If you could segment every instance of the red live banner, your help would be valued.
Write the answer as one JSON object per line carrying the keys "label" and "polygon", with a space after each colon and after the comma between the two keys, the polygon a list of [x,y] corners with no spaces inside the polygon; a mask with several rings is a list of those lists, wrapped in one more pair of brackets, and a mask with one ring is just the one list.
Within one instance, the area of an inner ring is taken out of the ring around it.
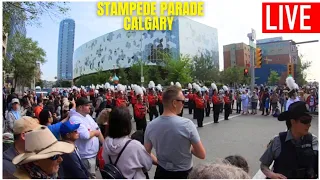
{"label": "red live banner", "polygon": [[262,32],[265,33],[320,33],[320,3],[310,2],[263,2],[262,5]]}

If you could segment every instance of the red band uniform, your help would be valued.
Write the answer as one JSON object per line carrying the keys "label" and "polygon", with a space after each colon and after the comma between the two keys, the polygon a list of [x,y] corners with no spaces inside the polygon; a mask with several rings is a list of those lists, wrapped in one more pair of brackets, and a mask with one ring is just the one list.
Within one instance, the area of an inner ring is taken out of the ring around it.
{"label": "red band uniform", "polygon": [[145,133],[145,131],[147,124],[146,119],[146,115],[147,111],[146,106],[142,101],[143,100],[140,100],[135,104],[134,109],[134,119],[135,117],[136,126],[137,130],[143,130]]}
{"label": "red band uniform", "polygon": [[206,105],[205,104],[205,109],[206,117],[209,117],[210,113],[210,101],[209,96],[207,91],[206,90],[204,97]]}
{"label": "red band uniform", "polygon": [[205,106],[205,102],[204,98],[200,95],[200,91],[199,94],[195,97],[194,102],[195,100],[196,115],[198,127],[203,127],[204,112]]}
{"label": "red band uniform", "polygon": [[148,95],[149,112],[150,121],[152,121],[154,116],[157,117],[159,116],[158,111],[156,107],[156,104],[158,100],[156,96],[155,96],[151,91]]}
{"label": "red band uniform", "polygon": [[162,92],[159,91],[158,94],[158,100],[159,114],[162,115],[163,111],[162,95]]}
{"label": "red band uniform", "polygon": [[187,96],[188,100],[188,106],[189,114],[192,114],[192,110],[194,107],[193,108],[194,104],[194,101],[193,94],[191,90],[189,90],[189,92]]}
{"label": "red band uniform", "polygon": [[229,97],[229,93],[227,92],[225,92],[225,94],[223,98],[224,98],[224,104],[225,102],[224,106],[225,112],[224,111],[224,116],[225,120],[229,120],[228,119],[230,113],[231,107],[231,102]]}
{"label": "red band uniform", "polygon": [[220,111],[220,107],[222,103],[222,100],[220,99],[218,93],[217,95],[217,90],[214,90],[214,95],[212,96],[213,110],[214,115],[213,120],[214,118],[214,123],[218,123],[219,115]]}

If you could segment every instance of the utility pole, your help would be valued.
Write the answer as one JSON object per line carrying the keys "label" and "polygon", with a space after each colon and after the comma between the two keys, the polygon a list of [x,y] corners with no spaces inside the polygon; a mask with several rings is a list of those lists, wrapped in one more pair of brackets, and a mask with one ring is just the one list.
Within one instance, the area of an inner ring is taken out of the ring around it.
{"label": "utility pole", "polygon": [[143,71],[143,58],[142,60],[143,56],[142,49],[143,36],[143,32],[145,31],[139,31],[141,32],[140,47],[141,60],[140,64],[141,62],[141,87],[143,87],[144,80]]}
{"label": "utility pole", "polygon": [[254,61],[255,57],[255,53],[253,52],[255,52],[256,44],[254,42],[256,39],[256,34],[254,29],[251,29],[251,33],[248,33],[247,36],[249,38],[250,54],[250,67],[251,81],[250,85],[251,93],[254,89],[255,81],[255,74],[254,69],[255,71],[255,65]]}

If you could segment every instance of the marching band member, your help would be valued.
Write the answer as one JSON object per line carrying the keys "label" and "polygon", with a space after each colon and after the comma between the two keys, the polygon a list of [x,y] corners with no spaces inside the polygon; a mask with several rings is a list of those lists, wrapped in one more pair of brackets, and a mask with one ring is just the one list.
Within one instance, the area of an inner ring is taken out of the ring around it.
{"label": "marching band member", "polygon": [[212,98],[213,106],[214,115],[213,120],[214,118],[214,123],[219,123],[218,121],[219,117],[220,109],[222,103],[222,99],[219,97],[218,92],[217,85],[216,87],[215,83],[212,83],[211,86],[213,90],[213,94]]}
{"label": "marching band member", "polygon": [[117,88],[118,92],[118,96],[116,100],[116,107],[127,107],[128,103],[126,98],[125,97],[125,87],[123,85],[119,84],[118,84]]}
{"label": "marching band member", "polygon": [[[180,83],[178,82],[177,81],[175,85],[182,89],[182,87]],[[182,110],[180,114],[177,115],[181,117],[183,116],[183,107]],[[183,101],[183,103],[184,103],[184,102]]]}
{"label": "marching band member", "polygon": [[286,80],[286,84],[289,89],[288,97],[289,97],[287,101],[285,111],[288,111],[288,107],[293,103],[301,100],[297,97],[297,91],[299,88],[297,84],[296,84],[294,79],[291,77],[287,77]]}
{"label": "marching band member", "polygon": [[[148,100],[148,96],[145,88],[143,87],[141,87],[143,91],[143,101],[147,107],[148,108],[149,108]],[[150,110],[148,110],[148,111],[149,111]]]}
{"label": "marching band member", "polygon": [[192,86],[189,82],[188,87],[188,91],[189,91],[187,96],[188,100],[188,104],[189,114],[192,114],[192,111],[194,103],[193,98]]}
{"label": "marching band member", "polygon": [[134,89],[136,96],[137,102],[134,107],[134,117],[136,124],[136,129],[139,130],[143,130],[144,133],[147,125],[146,117],[147,109],[147,108],[145,104],[143,102],[143,91],[141,87],[136,85],[131,88]]}
{"label": "marching band member", "polygon": [[229,120],[228,118],[230,113],[231,107],[231,101],[229,97],[229,93],[228,88],[227,86],[223,86],[223,88],[225,92],[225,94],[223,98],[224,100],[224,107],[225,111],[224,114],[224,118],[225,120]]}
{"label": "marching band member", "polygon": [[222,113],[223,111],[223,89],[220,89],[218,94],[220,99],[222,100],[222,102],[220,106],[220,111],[218,112]]}
{"label": "marching band member", "polygon": [[198,127],[203,127],[204,111],[205,105],[205,101],[203,97],[202,97],[200,85],[199,87],[198,85],[194,88],[196,88],[196,93],[197,95],[194,100],[195,102],[196,113],[197,113],[196,115]]}
{"label": "marching band member", "polygon": [[157,88],[158,92],[157,97],[158,95],[158,102],[159,114],[162,115],[163,111],[162,95],[162,87],[159,83],[156,88]]}
{"label": "marching band member", "polygon": [[206,105],[205,103],[205,109],[206,117],[209,117],[210,115],[210,106],[211,102],[210,104],[209,92],[208,88],[204,86],[205,92],[205,93],[204,97]]}
{"label": "marching band member", "polygon": [[197,96],[196,93],[195,87],[198,85],[195,83],[192,84],[193,90],[192,96],[194,97],[192,97],[193,101],[193,108],[194,112],[193,115],[193,119],[196,119],[196,114],[195,110],[196,112],[195,103],[195,97]]}
{"label": "marching band member", "polygon": [[149,113],[150,121],[152,121],[154,116],[157,117],[159,116],[158,111],[156,107],[156,104],[158,100],[158,98],[154,90],[155,86],[154,82],[152,81],[150,81],[149,84],[149,92],[148,97]]}

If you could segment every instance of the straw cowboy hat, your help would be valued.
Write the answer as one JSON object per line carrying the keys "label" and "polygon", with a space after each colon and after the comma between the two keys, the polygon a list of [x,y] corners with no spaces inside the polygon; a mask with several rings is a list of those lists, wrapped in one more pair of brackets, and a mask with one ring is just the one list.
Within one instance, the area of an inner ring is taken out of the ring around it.
{"label": "straw cowboy hat", "polygon": [[66,153],[70,153],[74,151],[75,147],[74,145],[66,142],[58,141],[48,128],[45,126],[40,126],[39,128],[26,133],[25,136],[25,153],[20,154],[17,156],[12,160],[13,164],[17,164],[20,165],[35,161],[49,158],[55,155],[60,155]]}

